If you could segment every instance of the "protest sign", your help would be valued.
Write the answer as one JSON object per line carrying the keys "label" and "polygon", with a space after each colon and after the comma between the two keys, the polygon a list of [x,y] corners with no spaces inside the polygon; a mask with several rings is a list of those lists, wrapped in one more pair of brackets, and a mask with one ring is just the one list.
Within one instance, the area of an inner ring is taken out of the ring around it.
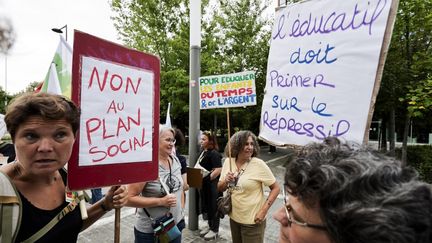
{"label": "protest sign", "polygon": [[81,32],[75,31],[72,75],[72,98],[81,108],[80,127],[69,166],[68,185],[72,190],[130,183],[157,179],[158,173],[158,162],[157,155],[159,116],[159,89],[160,67],[159,59],[155,56],[139,52],[98,38]]}
{"label": "protest sign", "polygon": [[244,72],[211,76],[199,77],[199,83],[200,109],[226,108],[233,107],[241,107],[245,106],[256,105],[255,75],[253,71],[246,71]]}
{"label": "protest sign", "polygon": [[331,0],[315,0],[289,5],[278,12],[272,33],[266,80],[265,94],[262,107],[259,137],[276,145],[292,144],[303,145],[309,142],[322,140],[329,136],[335,136],[361,143],[366,130],[371,103],[375,98],[374,85],[379,85],[378,63],[381,63],[380,54],[386,52],[388,46],[383,44],[384,33],[390,37],[393,21],[388,21],[390,10],[395,8],[390,0],[374,0],[370,1],[354,0],[339,1]]}

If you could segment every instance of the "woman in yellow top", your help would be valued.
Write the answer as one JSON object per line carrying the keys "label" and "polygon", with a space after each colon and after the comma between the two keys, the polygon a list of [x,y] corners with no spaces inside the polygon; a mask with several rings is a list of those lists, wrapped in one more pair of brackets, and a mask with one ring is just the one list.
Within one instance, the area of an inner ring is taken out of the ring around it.
{"label": "woman in yellow top", "polygon": [[[280,188],[274,176],[269,168],[264,161],[256,157],[258,154],[259,148],[256,136],[251,131],[239,131],[232,136],[230,140],[231,150],[231,159],[226,158],[223,165],[220,179],[218,183],[218,191],[224,191],[228,188],[228,184],[235,184],[231,197],[232,203],[232,210],[229,215],[232,239],[233,243],[256,243],[263,242],[266,223],[266,217],[269,209],[279,194]],[[264,195],[264,186],[268,186],[271,190],[267,199]],[[225,155],[229,158],[228,145],[225,150]]]}

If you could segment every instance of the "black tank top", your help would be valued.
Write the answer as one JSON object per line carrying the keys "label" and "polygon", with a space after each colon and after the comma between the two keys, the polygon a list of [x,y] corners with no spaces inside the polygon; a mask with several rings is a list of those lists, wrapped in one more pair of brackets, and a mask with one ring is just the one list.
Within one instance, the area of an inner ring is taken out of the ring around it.
{"label": "black tank top", "polygon": [[[20,242],[27,239],[42,228],[48,223],[69,203],[65,200],[62,205],[52,210],[43,210],[38,208],[33,205],[19,192],[22,202],[23,209],[21,225],[15,242]],[[76,243],[78,235],[82,227],[82,221],[79,206],[78,206],[71,212],[70,212],[65,216],[49,231],[36,242],[41,243],[61,242],[64,243]]]}

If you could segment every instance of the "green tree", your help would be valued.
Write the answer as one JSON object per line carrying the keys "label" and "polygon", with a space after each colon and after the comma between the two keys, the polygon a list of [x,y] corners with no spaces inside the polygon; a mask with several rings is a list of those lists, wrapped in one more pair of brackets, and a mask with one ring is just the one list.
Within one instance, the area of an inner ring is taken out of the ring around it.
{"label": "green tree", "polygon": [[[168,102],[172,104],[171,112],[173,123],[182,128],[187,128],[189,100],[189,16],[188,1],[182,0],[164,1],[148,0],[150,1],[136,0],[125,1],[111,0],[111,6],[115,14],[112,18],[123,42],[130,47],[158,55],[161,60],[161,118],[163,120]],[[258,102],[257,106],[240,109],[235,109],[234,116],[235,125],[247,129],[257,130],[264,86],[270,34],[269,21],[262,18],[262,14],[269,2],[244,0],[228,1],[224,0],[211,5],[208,0],[202,2],[203,15],[202,25],[201,76],[223,74],[249,70],[256,70],[256,82],[258,97]],[[201,127],[205,129],[212,128],[215,122],[225,127],[225,111],[221,109],[214,109],[201,111]]]}
{"label": "green tree", "polygon": [[386,105],[391,104],[390,108],[401,107],[403,115],[398,120],[403,120],[403,138],[402,161],[406,163],[406,149],[409,126],[411,119],[422,115],[426,109],[430,109],[430,97],[427,96],[430,85],[431,66],[432,60],[431,38],[432,28],[432,0],[405,0],[400,2],[390,48],[384,71],[382,88],[380,92],[381,103]]}
{"label": "green tree", "polygon": [[[263,16],[270,1],[248,0],[239,0],[233,1],[224,0],[212,7],[214,18],[205,22],[203,43],[202,64],[202,76],[220,74],[234,73],[249,70],[256,71],[257,106],[250,106],[246,108],[234,108],[232,112],[231,126],[252,130],[257,133],[259,128],[260,112],[264,91],[266,70],[270,36],[271,22]],[[214,110],[206,110],[201,113],[202,121],[212,121],[211,116],[223,117],[219,121],[223,123],[223,127],[225,127],[225,110],[221,109]]]}
{"label": "green tree", "polygon": [[133,0],[129,1],[111,0],[111,7],[115,14],[112,18],[115,26],[122,40],[126,45],[139,50],[157,55],[159,56],[161,63],[160,97],[161,117],[163,123],[169,101],[171,104],[171,115],[174,119],[176,124],[183,123],[188,120],[184,113],[188,110],[188,96],[189,34],[189,25],[187,1],[183,0],[157,1],[159,0]]}
{"label": "green tree", "polygon": [[2,89],[4,88],[0,87],[0,112],[1,114],[5,114],[6,108],[6,104],[10,101],[12,97],[6,94],[6,92]]}

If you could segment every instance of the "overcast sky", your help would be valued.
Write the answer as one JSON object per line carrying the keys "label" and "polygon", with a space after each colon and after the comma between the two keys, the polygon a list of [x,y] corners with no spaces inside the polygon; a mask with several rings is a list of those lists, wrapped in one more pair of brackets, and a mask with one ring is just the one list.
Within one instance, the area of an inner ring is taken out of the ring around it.
{"label": "overcast sky", "polygon": [[17,36],[15,43],[7,57],[7,70],[5,63],[5,56],[0,53],[0,85],[5,90],[5,82],[7,79],[7,92],[13,94],[25,89],[32,81],[42,81],[45,77],[59,42],[59,35],[51,30],[53,28],[60,28],[67,24],[68,32],[68,42],[73,48],[73,30],[75,29],[118,43],[117,33],[110,18],[111,11],[107,0],[0,0],[0,15],[7,15],[11,20]]}
{"label": "overcast sky", "polygon": [[[0,86],[4,89],[7,80],[7,93],[14,94],[23,90],[32,82],[37,81],[43,81],[48,70],[59,42],[59,34],[52,31],[51,28],[60,28],[67,24],[68,32],[68,42],[73,48],[73,30],[76,29],[96,36],[107,40],[121,44],[117,37],[117,33],[110,18],[112,13],[107,0],[0,0],[0,16],[4,15],[8,16],[11,20],[17,36],[14,45],[7,56],[0,54]],[[273,13],[275,1],[271,0],[271,5],[268,9],[268,14]],[[7,58],[7,66],[5,61]]]}

